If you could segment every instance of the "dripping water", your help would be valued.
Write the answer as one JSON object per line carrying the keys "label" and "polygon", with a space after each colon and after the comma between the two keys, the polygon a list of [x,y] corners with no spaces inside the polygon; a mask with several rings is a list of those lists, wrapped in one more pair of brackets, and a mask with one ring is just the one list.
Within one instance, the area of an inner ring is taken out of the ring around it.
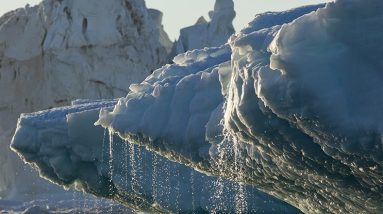
{"label": "dripping water", "polygon": [[129,143],[127,142],[124,143],[124,149],[123,147],[124,153],[123,151],[123,156],[124,160],[123,158],[124,164],[123,162],[124,171],[125,175],[124,173],[124,185],[125,189],[128,189],[129,181],[129,160],[128,156],[129,152]]}
{"label": "dripping water", "polygon": [[107,129],[104,129],[103,139],[102,142],[102,146],[101,159],[101,163],[104,163],[105,159],[104,158],[105,149],[106,139],[106,135]]}
{"label": "dripping water", "polygon": [[157,154],[154,153],[153,155],[152,168],[152,194],[154,203],[157,203],[158,196],[157,189],[157,176],[158,158]]}
{"label": "dripping water", "polygon": [[[102,137],[101,148],[101,152],[100,163],[98,163],[102,166],[105,163],[105,155],[104,155],[106,150],[105,145],[106,147],[106,133],[109,131],[106,129],[104,129],[103,138]],[[97,207],[101,207],[102,205],[101,201],[97,200],[95,202],[95,206]],[[99,213],[99,210],[97,210],[97,213]],[[104,167],[100,167],[102,168]]]}
{"label": "dripping water", "polygon": [[[214,213],[218,213],[225,212],[227,209],[225,201],[225,193],[224,195],[225,188],[225,184],[223,179],[220,175],[213,183],[213,190],[214,192],[212,200],[214,205],[212,212]],[[225,168],[224,169],[225,164],[225,160],[227,160],[231,152],[229,146],[228,148],[227,140],[223,140],[219,145],[217,145],[218,156],[216,162],[217,166],[216,167],[218,171],[218,174],[224,174]]]}
{"label": "dripping water", "polygon": [[[109,175],[110,179],[109,186],[109,191],[111,197],[113,194],[113,173],[114,175],[113,168],[113,132],[109,131]],[[111,201],[110,206],[110,213],[113,213],[113,205]]]}
{"label": "dripping water", "polygon": [[131,188],[135,193],[136,191],[136,173],[135,160],[136,162],[135,155],[135,145],[133,144],[132,143],[129,147],[129,151],[130,167],[131,184]]}
{"label": "dripping water", "polygon": [[235,200],[236,213],[246,213],[247,203],[246,197],[245,186],[242,182],[244,178],[243,176],[244,174],[244,170],[242,166],[241,157],[241,153],[240,146],[238,140],[234,136],[233,140],[234,160],[234,169],[237,175],[237,181],[239,181],[239,184],[237,184],[237,188],[238,188],[236,193]]}
{"label": "dripping water", "polygon": [[140,146],[136,146],[136,150],[135,154],[136,154],[135,158],[136,176],[136,181],[135,185],[136,191],[140,196],[143,192],[143,187],[141,183],[143,180],[143,173],[144,175],[143,166],[143,156],[142,152],[143,152]]}
{"label": "dripping water", "polygon": [[175,186],[175,194],[173,199],[175,200],[174,202],[176,213],[179,213],[180,211],[179,203],[180,197],[180,176],[179,165],[176,165],[174,170],[172,170],[174,173],[172,177],[176,181]]}
{"label": "dripping water", "polygon": [[[169,205],[174,203],[173,202],[171,196],[170,189],[172,184],[170,182],[170,178],[169,180],[170,174],[169,166],[164,160],[164,159],[157,155],[154,155],[153,172],[153,184],[155,192],[156,204],[161,204],[165,209],[169,209]],[[161,166],[160,170],[159,166]]]}
{"label": "dripping water", "polygon": [[[162,186],[164,192],[163,197],[166,202],[166,204],[168,204],[169,205],[165,207],[168,208],[169,208],[169,206],[172,202],[171,190],[172,186],[170,179],[170,169],[168,164],[164,163],[160,165],[163,166],[162,171],[163,169],[164,177],[164,182]],[[163,159],[162,162],[165,162]]]}
{"label": "dripping water", "polygon": [[190,176],[191,188],[192,208],[192,213],[195,214],[196,210],[195,201],[195,179],[194,170],[192,170]]}

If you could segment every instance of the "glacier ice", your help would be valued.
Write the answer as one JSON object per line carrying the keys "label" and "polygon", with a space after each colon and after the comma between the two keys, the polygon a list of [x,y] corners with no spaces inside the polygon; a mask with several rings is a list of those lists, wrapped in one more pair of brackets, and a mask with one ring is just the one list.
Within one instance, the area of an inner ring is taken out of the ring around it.
{"label": "glacier ice", "polygon": [[[153,168],[167,166],[167,170],[156,175],[144,174],[139,177],[145,181],[138,192],[132,188],[132,181],[122,176],[128,172],[132,173],[129,178],[137,176],[137,169],[130,168],[132,161],[124,164],[120,162],[129,154],[126,150],[127,145],[113,137],[113,156],[117,162],[112,161],[113,168],[103,159],[109,155],[106,147],[103,143],[103,129],[91,126],[98,118],[99,108],[106,105],[110,111],[115,101],[75,101],[73,107],[63,108],[30,114],[25,114],[20,118],[17,130],[12,143],[12,148],[21,154],[25,161],[31,163],[39,169],[40,175],[58,184],[69,187],[74,184],[78,188],[99,196],[110,197],[138,210],[157,211],[166,210],[170,211],[185,210],[235,210],[237,204],[223,202],[218,200],[236,201],[238,193],[232,188],[233,184],[220,178],[208,177],[183,166],[169,161],[144,149],[140,149],[140,157],[147,161],[140,161],[140,168],[147,173],[153,173]],[[213,125],[209,126],[211,140],[221,141],[222,127],[215,126],[221,117],[222,104],[231,75],[231,47],[227,44],[220,47],[189,51],[174,58],[174,64],[165,66],[157,70],[141,84],[133,84],[128,88],[132,91],[125,100],[130,100],[130,106],[135,109],[132,118],[120,118],[123,124],[127,124],[124,120],[131,122],[131,128],[137,131],[150,130],[152,137],[161,133],[158,128],[167,119],[168,113],[172,113],[166,135],[173,138],[167,142],[159,142],[158,145],[166,149],[161,143],[176,143],[184,140],[191,144],[181,144],[173,154],[182,153],[178,157],[191,156],[192,162],[200,161],[209,156],[210,143],[206,144],[203,135],[204,123],[208,120]],[[246,209],[250,211],[281,212],[297,212],[296,210],[249,187],[245,187],[243,194],[248,196]],[[176,176],[174,183],[183,184],[178,188],[169,188],[159,185],[167,180],[168,172],[179,171],[183,176]],[[190,107],[190,112],[199,115],[190,123],[183,109]],[[179,204],[167,201],[169,196],[180,194],[183,199],[179,199]],[[191,185],[195,186],[194,200],[190,200]],[[206,183],[214,183],[222,190],[217,190],[213,187],[206,187]],[[165,192],[172,191],[153,199],[154,192]],[[143,123],[135,127],[132,123],[141,119],[145,118]],[[139,146],[128,146],[134,149],[128,152],[137,153]],[[169,107],[168,104],[173,96],[178,98]],[[190,174],[194,175],[194,183],[190,183]],[[156,191],[153,190],[153,177],[155,177]],[[187,99],[194,95],[191,106]],[[145,103],[144,105],[135,105],[136,101]],[[215,112],[216,118],[210,115],[211,110]],[[201,145],[194,145],[190,142],[201,142]],[[188,154],[196,149],[199,150],[194,154]],[[157,166],[152,162],[163,162]],[[176,193],[183,189],[183,194]],[[211,201],[216,196],[218,201]],[[124,103],[122,98],[119,103]],[[114,172],[112,177],[110,171]]]}
{"label": "glacier ice", "polygon": [[[2,98],[0,102],[0,143],[0,198],[11,198],[18,197],[28,192],[43,192],[53,188],[34,179],[33,185],[24,186],[21,177],[16,175],[26,174],[32,176],[15,155],[9,152],[8,146],[13,133],[16,120],[20,113],[66,105],[72,100],[78,98],[85,98],[94,99],[120,97],[126,95],[130,83],[140,82],[155,69],[167,62],[176,53],[170,53],[173,45],[162,26],[162,13],[154,9],[147,9],[143,0],[123,0],[99,1],[94,4],[86,0],[67,0],[61,1],[46,0],[34,7],[28,6],[5,14],[0,20],[0,54],[2,58],[0,70],[0,94]],[[234,16],[232,1],[226,9],[226,1],[218,0],[210,23],[228,21],[227,25],[220,25],[214,24],[214,31],[223,31],[219,34],[213,34],[213,28],[209,28],[209,44],[202,43],[197,46],[202,47],[206,45],[215,46],[219,40],[222,45],[233,32],[232,26],[226,16]],[[197,30],[190,29],[189,33],[195,35]]]}
{"label": "glacier ice", "polygon": [[[286,12],[260,14],[245,29],[231,37],[228,44],[217,47],[190,51],[175,57],[173,65],[167,65],[155,71],[140,84],[131,84],[128,95],[100,111],[97,123],[124,140],[132,147],[142,147],[168,159],[188,166],[207,175],[228,179],[237,183],[240,190],[246,184],[253,186],[308,213],[382,213],[383,183],[382,156],[383,152],[380,109],[383,103],[380,97],[383,90],[380,83],[382,76],[379,72],[382,68],[381,58],[383,54],[380,47],[383,3],[377,0],[337,0],[327,4],[294,9]],[[34,163],[41,171],[54,164],[57,172],[70,175],[76,171],[59,163],[69,158],[64,154],[45,158],[45,153],[50,154],[49,145],[59,142],[51,131],[48,138],[33,141],[33,136],[40,132],[38,125],[48,123],[52,117],[44,113],[21,116],[12,146],[26,160]],[[42,119],[33,128],[29,125],[24,126],[29,117]],[[48,179],[57,179],[57,175],[46,173]],[[79,182],[92,181],[80,176]],[[86,156],[92,153],[81,152]]]}
{"label": "glacier ice", "polygon": [[[101,108],[111,109],[116,104],[116,100],[102,100],[98,101],[75,101],[72,106],[28,114],[23,114],[20,118],[17,131],[12,144],[14,150],[22,151],[24,160],[29,163],[38,167],[41,176],[68,188],[74,186],[78,189],[99,196],[113,199],[127,206],[137,210],[155,213],[172,212],[190,213],[195,212],[204,213],[212,210],[233,213],[235,209],[235,204],[236,184],[226,180],[207,176],[178,163],[173,162],[137,146],[131,145],[114,136],[99,126],[94,126]],[[248,186],[245,192],[248,196],[246,200],[248,212],[285,213],[297,213],[296,209]],[[215,190],[217,186],[221,187],[220,191]]]}
{"label": "glacier ice", "polygon": [[[32,175],[12,152],[8,149],[19,114],[23,112],[30,112],[69,104],[71,100],[78,98],[86,98],[93,99],[119,97],[126,95],[129,84],[141,81],[154,70],[168,61],[168,57],[172,44],[167,37],[161,26],[161,12],[153,10],[147,10],[143,0],[102,0],[95,2],[87,0],[44,0],[38,6],[22,8],[8,13],[0,18],[0,119],[0,198],[4,197],[11,198],[32,192],[49,191],[55,187],[45,185],[39,185],[40,181],[36,178],[32,179]],[[24,177],[30,177],[31,183],[25,184]]]}
{"label": "glacier ice", "polygon": [[[382,105],[379,94],[383,91],[380,85],[381,53],[379,45],[381,35],[379,26],[383,25],[383,20],[380,14],[383,4],[378,1],[339,0],[294,20],[289,24],[272,26],[287,14],[277,16],[277,21],[267,21],[274,16],[258,16],[249,27],[230,39],[231,54],[231,74],[220,61],[208,69],[203,67],[195,74],[183,76],[170,69],[150,77],[129,93],[127,97],[120,100],[112,112],[101,111],[98,123],[117,133],[124,139],[147,147],[170,159],[183,163],[206,173],[221,176],[252,185],[309,213],[378,213],[382,211],[382,150],[380,116],[379,110]],[[205,58],[212,62],[207,54],[199,54],[186,66],[185,71],[205,63]],[[308,12],[310,7],[289,11],[289,13]],[[182,114],[181,122],[172,122]],[[224,151],[228,146],[233,152]],[[257,28],[257,23],[266,24]],[[222,88],[224,93],[217,94]]]}

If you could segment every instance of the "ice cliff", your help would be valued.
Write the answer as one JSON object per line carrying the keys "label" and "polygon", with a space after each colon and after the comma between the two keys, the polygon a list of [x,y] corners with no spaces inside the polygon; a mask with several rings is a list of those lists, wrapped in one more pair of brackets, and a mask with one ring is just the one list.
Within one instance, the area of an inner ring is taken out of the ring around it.
{"label": "ice cliff", "polygon": [[[71,100],[78,98],[88,98],[93,99],[119,97],[125,95],[128,91],[128,86],[132,83],[141,81],[155,69],[167,62],[172,43],[168,40],[161,24],[161,12],[147,9],[143,0],[101,0],[97,1],[83,0],[45,0],[36,6],[19,9],[5,14],[0,20],[0,119],[0,197],[6,197],[10,198],[26,193],[45,191],[46,185],[39,185],[40,181],[33,179],[29,173],[24,171],[22,164],[16,156],[12,154],[8,148],[17,119],[21,112],[30,112],[69,104]],[[30,177],[30,182],[26,184],[23,177]]]}

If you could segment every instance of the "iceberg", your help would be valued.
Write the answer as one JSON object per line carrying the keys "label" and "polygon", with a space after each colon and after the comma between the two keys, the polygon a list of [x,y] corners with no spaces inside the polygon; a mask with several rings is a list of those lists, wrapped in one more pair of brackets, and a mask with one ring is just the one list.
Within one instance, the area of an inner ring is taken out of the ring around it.
{"label": "iceberg", "polygon": [[[99,127],[94,127],[93,123],[97,121],[100,110],[103,106],[110,111],[126,99],[96,101],[86,100],[75,101],[72,107],[66,107],[29,114],[23,114],[19,120],[17,129],[11,146],[24,160],[38,169],[40,176],[67,188],[74,186],[78,189],[99,196],[111,198],[137,210],[157,212],[198,211],[210,211],[233,212],[237,209],[250,212],[260,211],[270,213],[297,213],[294,208],[260,192],[249,186],[236,184],[227,179],[204,175],[176,162],[185,163],[186,158],[191,158],[191,163],[196,162],[205,167],[204,173],[209,172],[203,161],[208,158],[211,143],[206,143],[204,133],[205,121],[210,120],[210,141],[221,142],[222,126],[214,126],[222,116],[222,108],[231,74],[231,57],[232,51],[230,45],[226,44],[219,47],[190,51],[173,58],[174,64],[164,66],[156,71],[141,84],[132,84],[128,89],[132,91],[127,98],[133,107],[137,100],[136,112],[131,117],[122,119],[133,123],[144,117],[143,123],[137,126],[130,124],[132,129],[139,131],[151,130],[151,137],[162,135],[159,126],[170,118],[166,129],[169,142],[158,142],[157,145],[166,150],[169,146],[163,146],[162,143],[175,143],[182,141],[189,142],[178,146],[179,155],[175,152],[168,158],[174,162],[162,157],[165,153],[154,153],[148,147],[130,145],[113,135],[107,136],[105,130]],[[198,116],[189,123],[188,115],[185,109]],[[294,12],[297,18],[307,12]],[[176,204],[170,196],[178,196]],[[181,185],[177,187],[169,187],[170,184]],[[215,117],[210,116],[211,111],[215,112]],[[177,172],[176,176],[169,173]],[[196,151],[193,155],[189,151]],[[174,97],[178,99],[169,100]],[[127,142],[138,142],[133,140]]]}
{"label": "iceberg", "polygon": [[[74,1],[70,0],[59,1],[45,0],[33,8],[28,5],[24,8],[9,12],[0,18],[0,53],[1,57],[0,68],[0,94],[2,98],[0,102],[0,163],[0,198],[10,199],[28,197],[34,194],[61,190],[43,182],[8,149],[18,117],[22,113],[68,105],[72,99],[100,99],[122,97],[128,93],[130,84],[141,82],[156,69],[168,62],[175,54],[171,53],[173,45],[162,26],[162,12],[154,9],[147,9],[143,0],[126,0],[98,1],[95,5],[87,0]],[[214,35],[210,34],[210,40],[216,39],[225,43],[228,38],[228,33],[222,41],[221,34]],[[214,14],[224,17],[226,12],[234,13],[230,10],[222,10],[220,6]],[[26,175],[33,181],[33,186],[22,181]],[[217,25],[216,30],[221,28]]]}
{"label": "iceberg", "polygon": [[[143,149],[154,156],[182,164],[203,174],[237,184],[237,192],[234,197],[236,211],[245,213],[250,209],[252,203],[244,199],[248,194],[249,188],[254,187],[287,203],[306,213],[383,213],[383,169],[382,118],[380,110],[383,105],[381,79],[383,50],[379,45],[383,37],[381,31],[383,2],[376,0],[337,0],[325,5],[310,6],[279,13],[268,13],[259,15],[242,31],[230,37],[228,43],[218,47],[189,51],[174,58],[174,64],[157,69],[141,83],[131,85],[127,96],[111,103],[100,102],[90,103],[91,114],[99,114],[91,120],[97,120],[95,129],[106,128],[110,134],[110,146],[117,139],[124,141],[125,146]],[[27,162],[34,164],[43,176],[65,186],[66,180],[71,181],[73,173],[85,191],[99,194],[99,189],[110,187],[118,189],[117,178],[102,179],[96,167],[85,167],[97,174],[91,178],[81,174],[70,162],[79,159],[65,152],[57,152],[51,146],[68,148],[94,163],[96,153],[85,149],[75,152],[76,145],[66,146],[67,140],[60,141],[60,135],[48,130],[46,138],[42,134],[49,123],[57,117],[49,112],[21,115],[11,147]],[[81,132],[91,126],[82,124],[87,118],[73,123],[79,126],[75,129],[83,139],[101,131]],[[62,130],[71,123],[70,117],[72,110],[58,109],[58,115],[64,115],[70,113],[66,120],[62,119]],[[122,163],[116,166],[112,162],[122,158],[110,158],[112,167],[123,167]],[[202,192],[198,197],[212,197],[208,193]],[[79,115],[87,115],[86,107]],[[152,208],[155,203],[145,200]],[[256,192],[250,199],[260,197]],[[92,141],[84,140],[87,145]]]}
{"label": "iceberg", "polygon": [[[117,100],[101,100],[97,101],[77,100],[71,106],[22,115],[19,121],[17,131],[13,141],[13,149],[23,152],[23,159],[37,168],[41,176],[66,188],[74,187],[78,190],[93,194],[100,197],[110,198],[123,204],[135,210],[156,213],[180,212],[185,213],[206,213],[210,211],[235,213],[237,203],[231,203],[236,200],[237,192],[237,184],[224,179],[207,176],[181,164],[166,159],[139,146],[131,145],[99,126],[94,126],[101,108],[112,109]],[[284,213],[297,213],[296,209],[264,193],[260,192],[248,185],[243,194],[249,197],[237,202],[246,203],[246,208],[249,212]]]}
{"label": "iceberg", "polygon": [[184,28],[180,30],[180,34],[179,39],[175,42],[170,56],[175,56],[178,54],[183,53],[189,50],[202,49],[206,47],[216,47],[225,44],[228,40],[231,35],[235,33],[235,31],[232,23],[234,19],[236,14],[234,8],[234,4],[233,0],[216,0],[214,10],[209,12],[209,16],[210,20],[208,21],[202,16],[198,19],[195,25]]}
{"label": "iceberg", "polygon": [[[143,0],[102,0],[95,3],[88,0],[45,0],[33,7],[28,6],[8,13],[0,18],[0,97],[0,149],[0,198],[8,198],[23,197],[32,192],[38,193],[58,189],[41,182],[37,175],[32,175],[31,170],[25,168],[17,156],[8,149],[20,113],[31,112],[70,104],[71,100],[81,98],[95,99],[110,98],[125,96],[131,83],[136,83],[140,82],[155,69],[168,62],[168,55],[171,50],[172,44],[162,29],[161,20],[161,12],[147,9]],[[25,185],[24,177],[30,177],[32,183]]]}

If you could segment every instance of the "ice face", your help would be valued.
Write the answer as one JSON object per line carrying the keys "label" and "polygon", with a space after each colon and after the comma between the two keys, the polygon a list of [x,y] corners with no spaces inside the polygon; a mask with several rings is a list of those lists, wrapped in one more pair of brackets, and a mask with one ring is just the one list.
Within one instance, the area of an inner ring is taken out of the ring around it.
{"label": "ice face", "polygon": [[[187,213],[196,212],[219,211],[232,213],[236,210],[235,203],[237,185],[224,179],[207,176],[185,166],[167,159],[148,151],[142,147],[131,145],[98,126],[94,126],[101,108],[112,108],[117,101],[101,101],[75,101],[73,106],[29,114],[22,115],[19,121],[17,133],[14,137],[12,148],[22,153],[23,160],[37,167],[41,176],[55,183],[68,188],[74,186],[79,190],[103,197],[110,198],[136,210],[155,213],[162,212],[178,212]],[[249,212],[283,213],[297,213],[296,209],[248,186],[244,189],[244,193],[248,196],[244,201]]]}
{"label": "ice face", "polygon": [[[206,174],[230,179],[240,184],[239,189],[243,188],[243,184],[249,184],[292,205],[307,213],[381,213],[383,209],[381,202],[383,185],[382,168],[381,115],[379,111],[383,104],[379,95],[383,92],[380,82],[381,58],[382,52],[380,47],[382,18],[383,3],[376,0],[338,0],[325,6],[299,8],[279,15],[267,13],[259,16],[244,30],[230,38],[229,44],[220,47],[191,51],[176,57],[173,64],[157,70],[140,84],[131,85],[129,94],[125,98],[121,98],[114,107],[101,110],[97,124],[106,128],[131,144],[138,144],[166,158],[186,165]],[[22,128],[15,134],[14,147],[22,156],[27,157],[29,153],[17,143],[29,138],[18,137],[18,132],[23,133]],[[281,17],[287,17],[284,25]],[[37,141],[31,145],[39,145]],[[28,126],[23,132],[28,132]],[[41,169],[43,164],[37,164]]]}
{"label": "ice face", "polygon": [[[272,26],[282,15],[275,22],[261,21],[263,27],[256,27],[257,19],[246,29],[229,39],[232,53],[230,67],[224,62],[219,62],[190,76],[179,75],[170,68],[148,78],[159,80],[152,83],[143,82],[141,88],[150,89],[133,91],[118,103],[112,112],[101,111],[99,124],[117,132],[122,138],[148,147],[164,156],[210,174],[228,177],[237,181],[251,184],[309,213],[363,212],[378,213],[382,211],[382,152],[380,116],[379,110],[382,105],[379,95],[382,91],[380,82],[381,52],[379,47],[373,47],[380,42],[380,26],[383,22],[379,12],[383,4],[377,1],[361,1],[339,0],[282,26]],[[172,119],[174,114],[183,121],[179,126],[173,126]],[[193,68],[194,64],[202,62],[200,55],[196,55],[188,68]],[[288,11],[292,14],[311,11],[309,7]],[[168,73],[175,74],[164,79],[157,78]],[[153,107],[158,105],[164,108],[155,108],[158,114],[153,113]],[[221,148],[230,148],[230,153]],[[134,117],[139,111],[142,116]],[[172,134],[173,127],[178,132]],[[188,89],[177,90],[182,86]]]}
{"label": "ice face", "polygon": [[[8,148],[12,137],[17,119],[22,112],[31,112],[70,104],[71,100],[79,98],[99,99],[125,96],[128,90],[129,84],[141,81],[154,70],[168,61],[168,55],[172,44],[168,39],[159,22],[159,18],[151,16],[146,8],[143,0],[103,0],[95,2],[86,0],[66,0],[60,1],[46,0],[36,6],[19,9],[6,14],[0,20],[1,27],[0,34],[0,53],[1,57],[0,68],[0,137],[0,198],[13,198],[32,193],[49,192],[55,188],[39,181],[38,176],[31,174]],[[26,184],[24,177],[29,177],[31,182]]]}
{"label": "ice face", "polygon": [[[0,42],[2,46],[0,53],[2,57],[0,72],[0,94],[3,98],[0,102],[0,143],[0,198],[15,198],[25,193],[50,191],[53,187],[39,182],[35,175],[34,187],[26,186],[20,176],[25,170],[18,158],[7,148],[13,133],[15,124],[20,113],[66,105],[73,99],[82,98],[95,99],[121,97],[127,95],[129,84],[140,82],[154,70],[170,60],[169,54],[173,45],[162,26],[162,12],[152,9],[147,9],[143,0],[125,0],[99,1],[90,4],[88,0],[75,1],[71,0],[58,1],[46,0],[37,6],[20,9],[9,13],[1,18]],[[235,15],[233,1],[217,1],[211,22],[206,27],[204,35],[198,38],[206,37],[207,43],[193,43],[189,48],[200,48],[224,44],[234,31],[231,22]],[[198,28],[192,28],[189,33],[193,37],[199,33]],[[188,49],[183,48],[176,53],[182,53]],[[30,178],[32,173],[26,173]]]}

